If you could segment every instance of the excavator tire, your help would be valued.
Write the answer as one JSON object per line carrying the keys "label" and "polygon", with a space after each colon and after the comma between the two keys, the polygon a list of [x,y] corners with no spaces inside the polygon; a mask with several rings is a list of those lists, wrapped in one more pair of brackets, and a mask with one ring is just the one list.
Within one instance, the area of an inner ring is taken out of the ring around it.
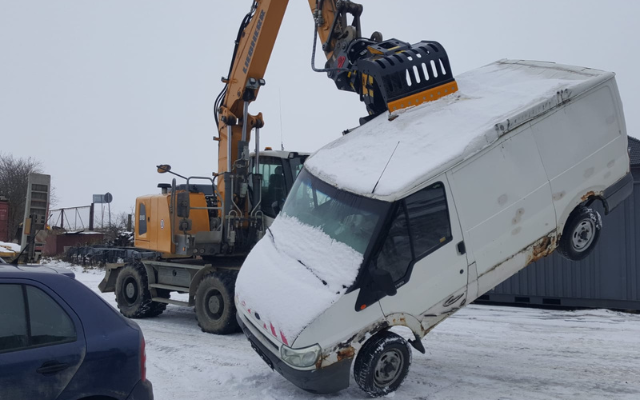
{"label": "excavator tire", "polygon": [[115,285],[116,302],[121,313],[128,318],[142,318],[159,315],[166,307],[165,303],[162,308],[156,305],[162,303],[154,303],[151,299],[151,295],[148,288],[148,278],[143,264],[126,264],[118,275]]}
{"label": "excavator tire", "polygon": [[236,309],[234,301],[234,297],[235,283],[237,275],[237,271],[217,271],[208,274],[201,280],[196,291],[195,302],[195,311],[198,324],[204,332],[219,334],[229,334],[239,331],[239,326],[236,320]]}
{"label": "excavator tire", "polygon": [[[156,302],[152,301],[151,308],[148,317],[153,317],[157,316],[161,314],[165,311],[168,304],[166,303]],[[157,296],[162,298],[169,299],[170,297],[170,291],[163,289],[156,289]]]}

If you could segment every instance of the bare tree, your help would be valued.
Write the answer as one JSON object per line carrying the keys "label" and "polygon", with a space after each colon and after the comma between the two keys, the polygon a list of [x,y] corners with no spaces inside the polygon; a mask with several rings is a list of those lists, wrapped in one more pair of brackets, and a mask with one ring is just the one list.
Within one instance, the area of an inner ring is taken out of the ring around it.
{"label": "bare tree", "polygon": [[28,187],[28,178],[30,173],[42,173],[42,164],[38,161],[31,158],[15,158],[9,154],[5,155],[0,153],[0,195],[6,197],[9,203],[8,226],[10,235],[14,236],[23,218]]}

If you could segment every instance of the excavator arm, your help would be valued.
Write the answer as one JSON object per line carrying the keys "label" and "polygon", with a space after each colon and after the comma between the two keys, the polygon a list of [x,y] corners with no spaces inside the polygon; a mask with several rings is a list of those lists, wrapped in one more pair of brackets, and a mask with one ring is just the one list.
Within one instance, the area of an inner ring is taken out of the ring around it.
{"label": "excavator arm", "polygon": [[[312,68],[318,72],[325,72],[335,83],[338,89],[357,93],[366,106],[369,116],[361,119],[361,124],[386,111],[391,111],[438,99],[457,90],[445,50],[438,42],[424,41],[413,45],[394,39],[384,41],[380,32],[374,32],[369,39],[362,37],[360,20],[363,10],[363,6],[348,0],[308,0],[313,15],[315,36],[312,58]],[[249,211],[245,204],[249,175],[249,144],[252,128],[260,129],[264,124],[262,114],[252,115],[248,112],[249,104],[257,98],[260,87],[265,84],[264,76],[289,0],[254,0],[249,12],[244,18],[238,32],[229,73],[223,80],[225,87],[216,100],[214,110],[218,127],[218,137],[214,138],[219,142],[218,189],[225,204],[225,216],[233,209],[244,216]],[[323,68],[316,68],[314,56],[318,39],[327,58]]]}

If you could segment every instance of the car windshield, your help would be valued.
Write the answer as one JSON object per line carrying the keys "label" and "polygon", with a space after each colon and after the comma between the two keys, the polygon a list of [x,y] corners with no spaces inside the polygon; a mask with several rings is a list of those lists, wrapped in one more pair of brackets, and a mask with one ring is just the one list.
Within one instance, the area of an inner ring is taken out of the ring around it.
{"label": "car windshield", "polygon": [[349,246],[363,255],[370,243],[375,229],[390,205],[384,202],[356,195],[331,186],[310,174],[306,169],[302,169],[286,201],[283,211],[286,215],[294,217],[303,223],[320,229],[333,239]]}

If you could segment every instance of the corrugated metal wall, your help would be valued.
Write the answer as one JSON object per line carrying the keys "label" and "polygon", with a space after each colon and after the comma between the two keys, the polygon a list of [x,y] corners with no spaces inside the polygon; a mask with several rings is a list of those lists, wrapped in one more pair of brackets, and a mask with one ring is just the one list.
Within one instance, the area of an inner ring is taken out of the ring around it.
{"label": "corrugated metal wall", "polygon": [[640,168],[634,168],[634,194],[606,217],[599,203],[593,206],[603,215],[603,226],[599,240],[592,254],[581,262],[572,262],[555,253],[527,267],[480,298],[479,301],[549,305],[615,308],[640,310],[640,249],[637,245],[640,241]]}

